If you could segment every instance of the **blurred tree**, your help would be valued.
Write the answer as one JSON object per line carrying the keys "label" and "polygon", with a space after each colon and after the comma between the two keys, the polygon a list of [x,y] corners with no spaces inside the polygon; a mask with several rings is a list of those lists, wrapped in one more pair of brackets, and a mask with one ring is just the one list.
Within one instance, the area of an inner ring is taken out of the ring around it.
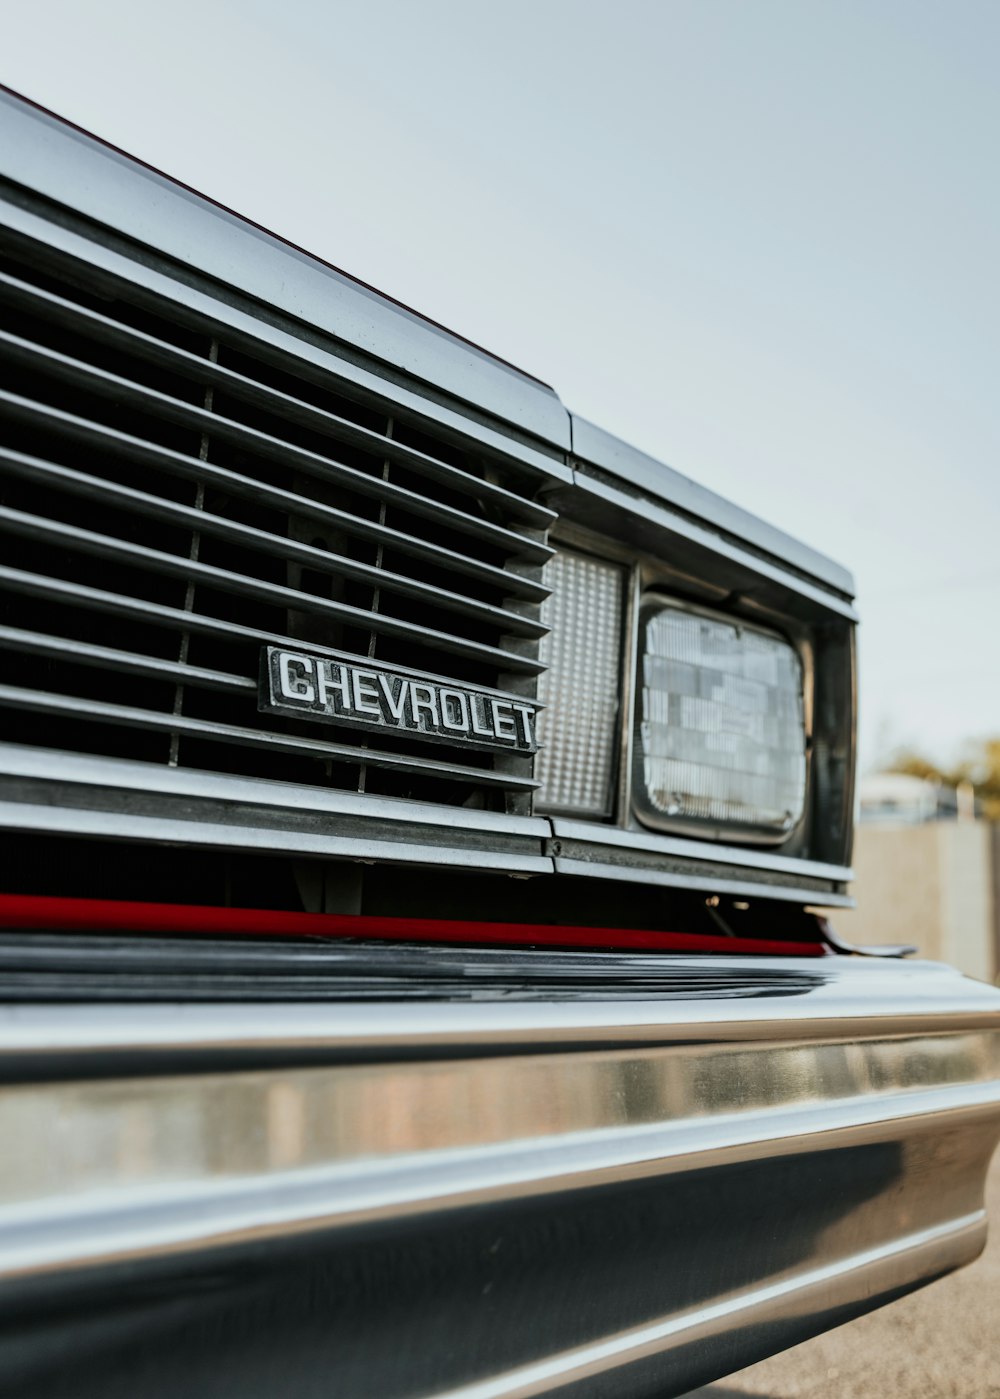
{"label": "blurred tree", "polygon": [[970,744],[965,756],[953,766],[943,768],[917,751],[903,750],[896,753],[888,765],[888,770],[942,783],[956,788],[963,783],[971,783],[983,816],[988,820],[1000,821],[1000,736]]}

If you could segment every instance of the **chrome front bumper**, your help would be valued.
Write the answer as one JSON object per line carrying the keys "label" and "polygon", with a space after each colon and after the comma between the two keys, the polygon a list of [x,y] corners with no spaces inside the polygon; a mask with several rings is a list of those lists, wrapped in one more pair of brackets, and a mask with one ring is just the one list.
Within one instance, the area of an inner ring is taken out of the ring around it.
{"label": "chrome front bumper", "polygon": [[439,1395],[483,1399],[556,1393],[591,1396],[677,1394],[889,1299],[975,1257],[984,1242],[983,1178],[1000,1130],[1000,994],[938,965],[830,957],[819,961],[657,958],[673,983],[659,998],[399,1002],[287,1005],[24,1005],[0,1010],[5,1073],[0,1098],[0,1391],[52,1395]]}

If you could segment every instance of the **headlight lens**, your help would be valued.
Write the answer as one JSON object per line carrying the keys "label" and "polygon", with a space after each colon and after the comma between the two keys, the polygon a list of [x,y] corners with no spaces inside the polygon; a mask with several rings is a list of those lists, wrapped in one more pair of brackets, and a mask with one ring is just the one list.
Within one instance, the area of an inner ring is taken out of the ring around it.
{"label": "headlight lens", "polygon": [[586,555],[562,549],[546,564],[544,578],[552,593],[542,606],[541,619],[551,628],[540,644],[540,658],[548,669],[540,676],[538,698],[544,706],[538,725],[540,747],[534,772],[541,784],[535,803],[541,809],[585,816],[606,816],[611,813],[618,730],[624,577],[622,569]]}
{"label": "headlight lens", "polygon": [[732,619],[685,608],[655,597],[644,602],[640,612],[640,645],[633,784],[636,813],[645,824],[668,829],[690,825],[742,828],[747,833],[779,842],[799,824],[805,809],[807,744],[804,717],[802,664],[794,647],[778,635]]}

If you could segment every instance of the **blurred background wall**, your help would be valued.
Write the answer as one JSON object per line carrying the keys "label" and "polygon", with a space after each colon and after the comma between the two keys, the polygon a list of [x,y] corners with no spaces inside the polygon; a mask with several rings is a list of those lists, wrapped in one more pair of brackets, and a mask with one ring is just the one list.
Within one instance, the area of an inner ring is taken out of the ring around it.
{"label": "blurred background wall", "polygon": [[969,976],[992,982],[1000,975],[1000,824],[987,819],[971,785],[949,786],[932,778],[899,773],[882,773],[863,779],[853,862],[856,877],[852,889],[858,907],[835,918],[838,933],[858,944],[915,943],[921,956],[950,963]]}

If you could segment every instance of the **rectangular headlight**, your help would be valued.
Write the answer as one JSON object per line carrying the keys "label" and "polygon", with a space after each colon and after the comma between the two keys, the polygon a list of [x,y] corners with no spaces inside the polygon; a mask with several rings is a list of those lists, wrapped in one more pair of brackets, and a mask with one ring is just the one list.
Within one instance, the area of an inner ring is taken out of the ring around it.
{"label": "rectangular headlight", "polygon": [[544,706],[538,725],[540,747],[534,772],[541,785],[536,797],[537,808],[584,816],[607,816],[611,813],[618,738],[624,570],[586,555],[561,549],[545,566],[544,581],[552,592],[541,608],[541,618],[551,628],[540,644],[540,658],[547,668],[539,680],[538,699]]}
{"label": "rectangular headlight", "polygon": [[807,737],[805,729],[802,663],[793,645],[776,634],[738,620],[683,607],[653,595],[640,608],[640,641],[633,785],[636,814],[645,824],[665,829],[693,826],[734,827],[760,839],[783,840],[798,826],[805,810]]}

